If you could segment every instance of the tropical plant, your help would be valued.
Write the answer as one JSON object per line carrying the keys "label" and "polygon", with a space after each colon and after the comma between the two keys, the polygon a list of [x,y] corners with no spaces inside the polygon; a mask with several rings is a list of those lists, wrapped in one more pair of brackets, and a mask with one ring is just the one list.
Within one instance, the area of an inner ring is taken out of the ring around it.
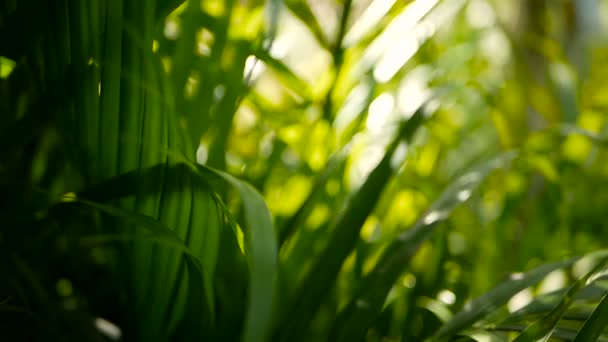
{"label": "tropical plant", "polygon": [[603,272],[608,258],[605,210],[608,201],[608,169],[604,163],[608,131],[603,75],[608,56],[602,43],[606,5],[601,1],[379,0],[309,1],[161,0],[13,0],[0,3],[0,187],[5,199],[0,210],[0,322],[2,340],[123,341],[467,341],[606,340],[608,283]]}

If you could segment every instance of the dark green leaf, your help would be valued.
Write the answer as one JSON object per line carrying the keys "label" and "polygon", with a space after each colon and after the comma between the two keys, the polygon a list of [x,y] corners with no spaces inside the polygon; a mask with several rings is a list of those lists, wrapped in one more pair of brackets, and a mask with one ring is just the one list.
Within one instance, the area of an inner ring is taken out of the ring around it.
{"label": "dark green leaf", "polygon": [[575,342],[596,341],[604,329],[605,331],[606,323],[608,320],[608,292],[602,299],[591,315],[587,320],[578,333],[573,341]]}

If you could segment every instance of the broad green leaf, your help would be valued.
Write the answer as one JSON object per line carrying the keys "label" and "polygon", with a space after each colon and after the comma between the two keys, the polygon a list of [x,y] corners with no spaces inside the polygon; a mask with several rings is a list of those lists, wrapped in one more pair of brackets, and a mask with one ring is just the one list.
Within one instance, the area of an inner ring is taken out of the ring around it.
{"label": "broad green leaf", "polygon": [[[82,204],[101,211],[109,215],[139,226],[145,229],[151,234],[141,234],[142,238],[152,240],[177,249],[189,255],[194,260],[200,272],[200,260],[180,238],[176,235],[174,231],[160,222],[150,217],[134,212],[123,209],[119,207],[115,207],[75,197],[72,195],[65,195],[63,202],[74,202]],[[86,244],[103,242],[105,241],[128,240],[137,239],[139,234],[124,233],[122,234],[116,234],[96,236],[86,236],[81,238],[81,242]]]}
{"label": "broad green leaf", "polygon": [[396,241],[392,242],[380,258],[375,269],[366,276],[360,290],[339,316],[332,331],[332,340],[341,341],[350,341],[362,338],[370,325],[381,311],[389,291],[407,266],[412,256],[416,254],[421,244],[429,238],[436,229],[439,223],[447,219],[452,211],[460,204],[469,199],[472,193],[493,170],[504,165],[515,157],[515,153],[508,152],[502,155],[484,163],[465,174],[445,189],[439,197],[419,220],[412,227],[401,234]]}
{"label": "broad green leaf", "polygon": [[[159,230],[168,241],[160,240],[166,244],[170,242],[175,246],[186,247],[187,254],[197,258],[202,278],[205,301],[190,302],[186,299],[191,296],[190,291],[200,291],[186,287],[184,282],[187,278],[183,271],[179,271],[184,265],[182,256],[170,250],[158,250],[146,240],[153,238],[144,232],[136,233],[143,238],[134,240],[142,251],[154,252],[154,260],[141,259],[135,264],[140,266],[139,272],[144,275],[142,263],[150,264],[156,276],[163,279],[145,285],[151,293],[155,293],[153,300],[158,309],[154,311],[155,319],[168,322],[163,334],[171,333],[186,310],[193,311],[192,305],[206,305],[205,321],[214,317],[213,285],[219,247],[220,229],[223,224],[219,221],[220,211],[207,186],[204,179],[182,164],[176,164],[169,167],[158,165],[139,171],[128,172],[111,178],[80,193],[77,198],[93,199],[107,201],[123,199],[134,194],[143,199],[158,196],[158,188],[149,185],[143,180],[165,179],[165,185],[162,189],[162,197],[158,205],[158,217],[147,215],[121,208],[104,207],[105,211],[114,210],[109,214],[118,214],[131,219],[129,222],[140,229],[160,224],[165,230]],[[124,238],[128,239],[131,235],[127,234]],[[142,258],[148,254],[142,254]]]}
{"label": "broad green leaf", "polygon": [[226,173],[199,165],[195,167],[202,174],[211,174],[229,184],[237,190],[242,200],[245,216],[244,224],[245,230],[246,252],[249,261],[250,285],[245,326],[242,338],[246,342],[264,341],[269,337],[273,304],[273,300],[277,278],[277,256],[278,252],[277,239],[271,215],[261,195],[250,185]]}
{"label": "broad green leaf", "polygon": [[186,260],[187,295],[187,301],[195,305],[188,305],[184,318],[180,323],[177,330],[177,335],[172,337],[172,339],[179,340],[185,340],[189,339],[198,340],[205,340],[205,335],[209,333],[210,328],[198,319],[204,315],[203,308],[207,306],[205,302],[206,295],[203,290],[205,287],[202,281],[202,278],[198,276],[198,272],[196,264],[190,259]]}

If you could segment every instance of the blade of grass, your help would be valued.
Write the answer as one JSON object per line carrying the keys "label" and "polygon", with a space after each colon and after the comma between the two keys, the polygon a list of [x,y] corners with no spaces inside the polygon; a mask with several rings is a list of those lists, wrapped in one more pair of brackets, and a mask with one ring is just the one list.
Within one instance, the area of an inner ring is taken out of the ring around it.
{"label": "blade of grass", "polygon": [[[192,64],[195,50],[196,34],[200,24],[199,19],[200,15],[200,1],[186,1],[186,7],[181,17],[180,30],[180,36],[175,51],[172,62],[172,82],[176,89],[179,95],[178,99],[183,99],[183,90],[187,80],[189,71]],[[198,148],[198,138],[193,140],[195,143],[193,148]],[[194,134],[199,132],[190,132]]]}
{"label": "blade of grass", "polygon": [[245,229],[246,253],[249,259],[250,275],[250,286],[245,325],[242,339],[247,342],[265,341],[269,337],[274,294],[277,280],[277,255],[278,251],[276,234],[273,227],[272,217],[261,195],[250,185],[226,173],[203,166],[197,165],[197,171],[203,175],[212,175],[226,182],[237,190],[242,200],[245,213]]}
{"label": "blade of grass", "polygon": [[[547,314],[556,306],[559,301],[567,292],[569,288],[564,288],[537,296],[534,300],[522,308],[512,313],[501,321],[501,324],[515,324],[524,321],[536,320],[543,315]],[[594,284],[585,287],[578,292],[575,297],[575,301],[597,302],[600,301],[605,293],[606,289]],[[580,319],[582,316],[584,321],[589,317],[590,311],[587,313],[575,310],[569,310],[573,312],[564,313],[563,319]]]}
{"label": "blade of grass", "polygon": [[343,41],[345,36],[352,5],[352,0],[346,0],[343,5],[336,39],[330,49],[333,59],[333,66],[335,74],[333,75],[332,84],[327,93],[324,100],[322,114],[323,112],[323,118],[331,122],[333,121],[335,113],[334,95],[340,79],[343,73],[343,69],[345,50],[343,46]]}
{"label": "blade of grass", "polygon": [[190,259],[186,259],[186,264],[187,292],[187,301],[192,305],[188,305],[187,310],[182,321],[176,330],[177,334],[171,337],[172,340],[206,340],[205,335],[209,333],[209,327],[199,319],[204,316],[203,308],[208,306],[205,302],[205,287],[203,283],[202,278],[197,275],[198,271],[196,266]]}
{"label": "blade of grass", "polygon": [[446,220],[454,209],[469,198],[471,194],[493,170],[504,165],[515,157],[514,153],[508,152],[482,164],[474,168],[447,187],[421,218],[412,227],[401,234],[398,239],[389,246],[381,257],[377,267],[365,277],[360,291],[349,303],[339,316],[330,335],[334,341],[349,341],[361,339],[374,320],[380,313],[390,290],[419,248],[422,243],[432,236],[440,222]]}
{"label": "blade of grass", "polygon": [[[208,190],[203,185],[197,184],[197,179],[194,179],[192,188],[193,194],[193,200],[191,208],[191,226],[190,233],[187,239],[188,245],[199,253],[202,261],[203,273],[203,279],[205,299],[211,309],[212,321],[214,318],[214,300],[213,283],[219,249],[220,231],[218,228],[222,226],[220,220],[220,213],[215,201],[211,200],[211,195]],[[210,200],[199,200],[204,198]]]}
{"label": "blade of grass", "polygon": [[608,321],[608,293],[606,293],[591,315],[579,331],[573,341],[574,342],[596,341],[604,330]]}
{"label": "blade of grass", "polygon": [[[121,139],[118,153],[128,160],[135,160],[137,169],[166,164],[166,158],[162,152],[167,146],[167,126],[164,122],[168,113],[164,109],[162,97],[154,94],[153,90],[162,91],[160,84],[161,74],[150,55],[149,20],[152,9],[152,3],[125,3],[125,29],[123,39],[125,43],[123,54],[131,50],[138,53],[133,61],[125,60],[123,64],[125,72],[129,72],[131,67],[140,69],[141,74],[133,80],[142,82],[145,87],[140,108],[133,106],[132,110],[122,112],[121,119],[127,118],[141,125],[141,129],[134,125],[121,128]],[[154,244],[140,243],[136,240],[131,246],[131,258],[132,266],[130,272],[134,286],[135,310],[141,321],[138,325],[139,338],[149,341],[159,340],[166,334],[162,319],[164,310],[159,304],[165,296],[166,290],[157,287],[158,283],[180,281],[179,279],[166,279],[164,274],[160,274],[156,270],[166,254]],[[134,208],[136,212],[160,220],[161,201],[164,196],[163,189],[168,180],[166,167],[157,174],[149,174],[139,180],[140,187],[135,199]],[[126,150],[130,143],[123,138],[135,137],[142,142],[139,149]],[[141,189],[151,189],[151,194],[147,196],[140,195]],[[139,232],[142,228],[134,224],[134,229]],[[126,101],[132,100],[125,97],[120,97]]]}
{"label": "blade of grass", "polygon": [[[98,210],[129,223],[138,225],[151,234],[141,234],[148,239],[153,239],[161,242],[166,245],[174,247],[180,250],[196,260],[199,259],[182,240],[177,236],[173,230],[151,217],[117,207],[110,206],[105,204],[94,202],[71,195],[65,195],[63,201],[66,202],[75,202]],[[86,237],[82,238],[83,243],[89,243],[115,239],[126,240],[137,238],[140,234],[136,233],[128,233],[124,234],[114,234],[91,237]],[[200,269],[200,261],[197,262]]]}
{"label": "blade of grass", "polygon": [[576,294],[586,283],[588,279],[604,268],[608,257],[605,256],[599,260],[592,270],[591,270],[569,287],[568,291],[564,295],[561,300],[546,316],[535,322],[523,331],[513,342],[533,342],[539,340],[546,340],[555,328],[564,313],[573,302]]}
{"label": "blade of grass", "polygon": [[100,96],[100,121],[96,125],[99,132],[99,140],[97,144],[97,149],[94,155],[98,157],[100,161],[95,175],[96,177],[113,176],[117,170],[117,165],[118,160],[115,156],[118,150],[118,136],[119,130],[118,126],[120,103],[120,89],[122,46],[123,12],[123,5],[121,0],[109,0],[107,6],[106,27],[104,53],[102,78]]}
{"label": "blade of grass", "polygon": [[370,174],[365,182],[350,200],[346,208],[333,223],[333,231],[325,248],[314,262],[313,266],[296,291],[292,300],[294,302],[287,307],[294,315],[286,315],[278,327],[276,335],[276,339],[280,341],[292,341],[300,339],[306,335],[301,333],[307,329],[317,310],[322,304],[326,294],[333,286],[342,264],[354,248],[359,238],[361,228],[379,199],[383,189],[390,179],[394,171],[391,162],[398,145],[403,141],[409,141],[422,122],[423,118],[423,110],[419,110],[407,121],[402,124],[399,132],[387,150],[382,160]]}
{"label": "blade of grass", "polygon": [[[573,341],[575,338],[577,333],[577,329],[564,327],[556,327],[552,336],[557,339],[565,341]],[[492,331],[513,332],[520,332],[526,329],[526,325],[504,325],[492,329]],[[595,340],[584,340],[585,342],[590,341],[608,342],[608,338],[604,335]]]}
{"label": "blade of grass", "polygon": [[313,93],[309,84],[291,71],[288,66],[283,63],[283,62],[272,57],[268,51],[261,49],[257,49],[255,52],[255,56],[273,70],[287,87],[295,92],[298,96],[303,98],[304,101],[311,99]]}
{"label": "blade of grass", "polygon": [[158,2],[157,0],[156,12],[156,16],[157,20],[164,20],[167,15],[168,15],[176,9],[183,3],[186,1],[184,0],[159,0]]}
{"label": "blade of grass", "polygon": [[465,308],[455,315],[452,320],[440,328],[429,341],[440,341],[445,340],[461,331],[470,327],[475,323],[508,302],[517,293],[541,281],[545,276],[554,271],[560,269],[570,266],[580,259],[580,257],[574,257],[566,260],[544,264],[517,277],[513,276],[499,284],[488,292],[470,302]]}

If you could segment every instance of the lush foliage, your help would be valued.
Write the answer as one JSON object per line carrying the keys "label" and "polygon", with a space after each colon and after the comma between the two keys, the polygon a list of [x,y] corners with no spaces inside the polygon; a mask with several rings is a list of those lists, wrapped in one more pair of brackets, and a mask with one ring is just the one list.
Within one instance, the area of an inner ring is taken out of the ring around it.
{"label": "lush foliage", "polygon": [[0,334],[3,340],[104,341],[234,341],[467,341],[604,340],[608,314],[608,284],[602,276],[607,257],[608,227],[604,216],[608,198],[606,65],[608,61],[603,31],[608,6],[605,1],[375,0],[310,1],[160,0],[11,0],[0,3],[0,187],[3,199],[0,209]]}

